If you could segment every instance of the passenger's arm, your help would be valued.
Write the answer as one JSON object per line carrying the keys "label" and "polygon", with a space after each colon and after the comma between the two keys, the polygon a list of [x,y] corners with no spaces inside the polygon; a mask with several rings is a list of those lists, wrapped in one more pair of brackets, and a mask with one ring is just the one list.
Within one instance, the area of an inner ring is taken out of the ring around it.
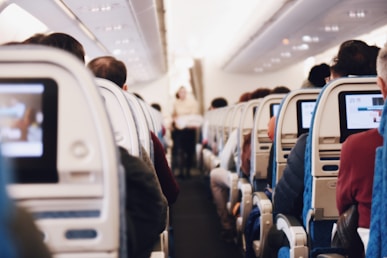
{"label": "passenger's arm", "polygon": [[169,205],[173,204],[176,200],[180,191],[179,186],[176,181],[169,166],[163,147],[161,143],[155,134],[151,131],[151,136],[153,144],[154,150],[154,164],[157,176],[163,193],[167,200]]}
{"label": "passenger's arm", "polygon": [[342,145],[341,151],[339,171],[336,189],[336,203],[339,214],[341,214],[348,209],[350,205],[354,203],[354,199],[352,196],[351,181],[352,183],[351,177],[352,163],[350,155],[352,147],[353,148],[355,147],[351,145],[350,136]]}
{"label": "passenger's arm", "polygon": [[304,158],[307,134],[302,134],[299,138],[290,153],[287,160],[287,164],[281,178],[276,186],[275,190],[274,199],[274,213],[276,214],[280,213],[285,214],[289,214],[299,218],[302,210],[303,204],[304,178]]}
{"label": "passenger's arm", "polygon": [[15,247],[19,257],[31,257],[48,258],[52,257],[52,256],[48,248],[43,241],[43,235],[42,233],[35,224],[33,216],[22,207],[15,206],[13,211],[14,213],[9,224],[9,230],[14,239]]}
{"label": "passenger's arm", "polygon": [[134,257],[145,257],[150,254],[154,244],[159,238],[160,233],[165,229],[167,220],[167,202],[162,192],[157,178],[154,173],[143,161],[136,157],[132,156],[124,149],[120,147],[121,162],[125,170],[126,192],[127,229],[128,233],[129,250],[133,251]]}
{"label": "passenger's arm", "polygon": [[250,168],[251,150],[251,133],[250,133],[246,135],[245,134],[242,148],[241,161],[242,161],[241,168],[244,175],[248,177],[250,173]]}

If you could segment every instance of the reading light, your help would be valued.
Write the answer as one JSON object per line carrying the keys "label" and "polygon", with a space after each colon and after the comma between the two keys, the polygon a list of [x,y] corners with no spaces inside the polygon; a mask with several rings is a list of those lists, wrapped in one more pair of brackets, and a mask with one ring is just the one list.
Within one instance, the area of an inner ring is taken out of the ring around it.
{"label": "reading light", "polygon": [[289,58],[291,57],[291,53],[289,52],[282,52],[280,55],[282,56],[280,57]]}
{"label": "reading light", "polygon": [[115,43],[115,44],[119,45],[120,44],[129,44],[130,42],[130,40],[128,39],[124,39],[120,40],[116,40]]}
{"label": "reading light", "polygon": [[122,54],[122,50],[120,49],[115,49],[112,51],[113,55],[118,55]]}
{"label": "reading light", "polygon": [[348,16],[351,18],[364,18],[365,16],[365,11],[361,10],[357,10],[359,11],[349,11]]}
{"label": "reading light", "polygon": [[337,25],[332,25],[330,26],[328,25],[324,27],[324,30],[327,32],[338,32],[339,30],[339,26]]}
{"label": "reading light", "polygon": [[314,43],[319,42],[319,38],[317,36],[313,37],[308,35],[304,35],[302,38],[303,41],[308,43],[312,43],[312,42]]}
{"label": "reading light", "polygon": [[292,50],[295,50],[302,51],[307,50],[309,49],[309,45],[307,44],[302,44],[300,45],[291,47],[294,49]]}

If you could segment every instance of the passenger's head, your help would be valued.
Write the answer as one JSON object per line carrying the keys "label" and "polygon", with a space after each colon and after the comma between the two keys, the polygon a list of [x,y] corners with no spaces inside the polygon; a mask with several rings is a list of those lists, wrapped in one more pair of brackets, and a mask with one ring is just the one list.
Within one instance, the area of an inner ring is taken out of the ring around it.
{"label": "passenger's head", "polygon": [[160,104],[156,103],[152,103],[151,106],[155,109],[161,112],[161,108]]}
{"label": "passenger's head", "polygon": [[222,97],[217,97],[219,98],[214,98],[211,102],[211,107],[209,108],[213,109],[227,106],[228,104],[227,100],[226,99]]}
{"label": "passenger's head", "polygon": [[280,94],[289,93],[290,91],[290,89],[288,87],[284,86],[276,86],[276,87],[272,89],[271,93],[274,94]]}
{"label": "passenger's head", "polygon": [[250,100],[251,98],[251,94],[250,92],[246,92],[242,94],[239,98],[238,103],[246,102]]}
{"label": "passenger's head", "polygon": [[85,61],[85,52],[83,47],[81,43],[73,37],[67,34],[63,33],[52,33],[50,34],[45,36],[38,40],[38,44],[50,46],[62,49],[73,54],[80,60],[84,63]]}
{"label": "passenger's head", "polygon": [[331,74],[329,65],[323,63],[319,65],[316,65],[313,67],[311,69],[308,76],[308,79],[313,86],[318,87],[322,87],[325,85]]}
{"label": "passenger's head", "polygon": [[376,65],[377,67],[377,75],[378,77],[377,82],[380,88],[384,99],[386,99],[387,93],[387,43],[379,52],[377,59]]}
{"label": "passenger's head", "polygon": [[272,93],[272,90],[268,88],[258,88],[251,93],[251,97],[249,98],[254,99],[263,98]]}
{"label": "passenger's head", "polygon": [[[379,47],[374,45],[375,46],[370,46],[369,49],[370,55],[369,53],[371,62],[370,64],[371,68],[369,69],[376,74],[377,74],[376,62],[380,49]],[[372,61],[375,60],[375,62]]]}
{"label": "passenger's head", "polygon": [[133,95],[137,97],[139,99],[143,101],[145,101],[143,97],[139,94],[135,92],[133,92]]}
{"label": "passenger's head", "polygon": [[42,33],[37,33],[23,41],[22,43],[25,44],[40,44],[40,43],[46,35]]}
{"label": "passenger's head", "polygon": [[87,66],[92,71],[95,76],[100,78],[104,78],[113,82],[117,85],[127,91],[127,87],[125,83],[127,78],[127,72],[126,67],[124,63],[111,56],[101,56],[103,57],[98,57],[90,61]]}
{"label": "passenger's head", "polygon": [[364,42],[359,40],[349,40],[344,42],[340,46],[339,51],[337,55],[334,59],[334,63],[331,68],[332,74],[331,78],[344,77],[350,75],[376,75],[376,72],[374,68],[376,63],[375,56],[373,49]]}
{"label": "passenger's head", "polygon": [[274,116],[272,116],[269,121],[268,124],[268,136],[272,141],[274,140],[275,132],[276,117]]}
{"label": "passenger's head", "polygon": [[181,100],[185,100],[187,95],[187,91],[185,87],[183,86],[181,86],[178,90],[176,94],[176,98]]}

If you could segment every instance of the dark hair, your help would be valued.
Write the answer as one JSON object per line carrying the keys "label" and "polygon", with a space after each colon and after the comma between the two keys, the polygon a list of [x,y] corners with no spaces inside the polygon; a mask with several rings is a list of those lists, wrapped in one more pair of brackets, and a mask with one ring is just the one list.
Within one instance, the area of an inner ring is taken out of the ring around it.
{"label": "dark hair", "polygon": [[369,50],[370,64],[370,71],[371,73],[376,75],[377,73],[376,62],[380,49],[378,46],[369,46]]}
{"label": "dark hair", "polygon": [[84,63],[85,61],[85,52],[83,47],[82,44],[73,37],[67,34],[63,33],[53,33],[38,39],[37,43],[40,44],[55,47],[69,52],[73,54]]}
{"label": "dark hair", "polygon": [[93,73],[96,77],[108,79],[116,84],[120,87],[123,88],[127,78],[127,72],[126,67],[124,63],[111,56],[102,56],[104,57],[99,57],[92,60],[88,63],[88,67]]}
{"label": "dark hair", "polygon": [[309,73],[308,80],[316,87],[322,87],[326,84],[326,80],[325,79],[330,76],[330,67],[326,63],[322,63],[322,64],[312,67]]}
{"label": "dark hair", "polygon": [[251,99],[251,94],[250,92],[246,92],[244,93],[240,96],[238,101],[239,103],[244,102],[245,102]]}
{"label": "dark hair", "polygon": [[211,103],[211,106],[214,108],[218,108],[223,107],[228,105],[228,103],[226,99],[222,97],[218,97],[218,98],[213,99]]}
{"label": "dark hair", "polygon": [[152,103],[151,106],[155,109],[161,112],[161,108],[160,104],[156,103]]}
{"label": "dark hair", "polygon": [[288,93],[290,92],[290,89],[288,87],[284,86],[275,86],[277,87],[273,88],[271,93],[273,94],[277,94]]}
{"label": "dark hair", "polygon": [[37,33],[23,41],[22,43],[25,44],[40,44],[44,37],[46,37],[46,35],[42,33]]}
{"label": "dark hair", "polygon": [[131,93],[134,95],[139,99],[143,100],[144,101],[143,97],[137,93],[135,92]]}
{"label": "dark hair", "polygon": [[259,88],[257,89],[251,93],[251,98],[249,99],[255,99],[262,98],[272,93],[272,90],[268,88]]}
{"label": "dark hair", "polygon": [[331,69],[340,76],[357,75],[376,75],[376,57],[373,49],[364,42],[360,40],[349,40],[344,42],[340,46],[339,51],[337,55],[334,59],[334,63],[331,68]]}

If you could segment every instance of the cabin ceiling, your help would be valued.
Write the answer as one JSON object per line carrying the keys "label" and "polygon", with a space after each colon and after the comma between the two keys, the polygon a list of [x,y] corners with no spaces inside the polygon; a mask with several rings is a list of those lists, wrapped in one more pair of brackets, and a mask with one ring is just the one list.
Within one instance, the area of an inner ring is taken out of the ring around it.
{"label": "cabin ceiling", "polygon": [[15,3],[47,25],[48,31],[69,33],[83,44],[89,60],[104,55],[113,55],[120,60],[124,61],[127,67],[129,84],[151,81],[166,73],[167,69],[165,29],[163,13],[163,4],[162,0],[48,0],[12,0],[5,2],[3,9],[9,4]]}
{"label": "cabin ceiling", "polygon": [[[215,53],[222,56],[218,65],[227,72],[255,75],[261,73],[275,71],[315,55],[340,44],[343,39],[350,39],[371,31],[387,24],[387,0],[243,0],[105,0],[10,0],[3,3],[2,7],[14,2],[49,26],[49,31],[58,31],[71,34],[83,44],[90,59],[103,55],[113,55],[127,64],[129,78],[128,83],[133,84],[152,81],[167,73],[171,68],[174,58],[184,57],[195,58],[216,58]],[[270,4],[269,10],[262,8]]]}
{"label": "cabin ceiling", "polygon": [[383,26],[387,24],[387,0],[300,0],[298,1],[287,1],[270,20],[250,37],[243,46],[233,53],[223,65],[225,71],[243,73],[258,73],[275,71],[320,53],[330,48],[341,44],[343,40],[352,39],[366,33]]}

